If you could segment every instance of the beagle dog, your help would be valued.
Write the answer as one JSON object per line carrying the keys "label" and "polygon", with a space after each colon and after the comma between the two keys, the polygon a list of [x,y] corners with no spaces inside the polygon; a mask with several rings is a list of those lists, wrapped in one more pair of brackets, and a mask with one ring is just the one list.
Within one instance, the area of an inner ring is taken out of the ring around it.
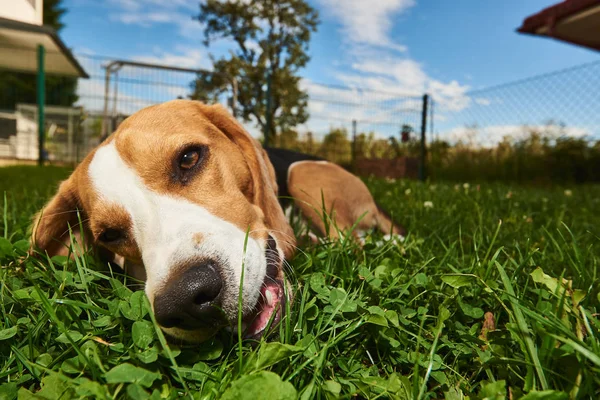
{"label": "beagle dog", "polygon": [[[186,100],[175,100],[146,108],[127,118],[110,137],[91,152],[59,187],[58,192],[34,218],[32,229],[32,246],[51,256],[70,254],[70,231],[86,247],[102,251],[134,278],[145,281],[145,291],[160,327],[170,336],[189,342],[198,342],[208,339],[224,326],[236,330],[240,304],[245,338],[259,338],[268,326],[275,326],[281,319],[287,293],[284,283],[283,261],[292,259],[297,241],[277,197],[285,203],[289,197],[319,234],[335,239],[353,228],[364,230],[376,227],[389,235],[401,235],[403,230],[379,209],[362,181],[335,164],[296,153],[273,149],[266,152],[223,107]],[[331,223],[326,223],[323,210],[328,212]]]}

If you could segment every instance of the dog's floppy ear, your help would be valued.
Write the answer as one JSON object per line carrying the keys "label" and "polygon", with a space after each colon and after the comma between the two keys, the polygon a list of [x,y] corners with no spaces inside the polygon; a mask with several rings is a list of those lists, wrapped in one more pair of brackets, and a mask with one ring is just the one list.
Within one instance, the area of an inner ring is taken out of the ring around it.
{"label": "dog's floppy ear", "polygon": [[51,257],[57,255],[68,255],[70,239],[69,227],[71,227],[72,234],[76,237],[79,244],[81,244],[81,230],[84,229],[79,226],[80,220],[84,222],[85,216],[77,211],[80,203],[79,196],[74,175],[71,175],[71,177],[60,184],[57,194],[34,216],[32,230],[32,251],[36,248],[46,253]]}
{"label": "dog's floppy ear", "polygon": [[233,142],[241,149],[251,172],[253,183],[253,203],[261,209],[264,214],[267,227],[273,231],[279,245],[288,259],[293,255],[295,246],[295,239],[293,231],[285,216],[277,198],[278,189],[274,169],[262,147],[222,105],[213,105],[209,106],[199,103],[204,115]]}

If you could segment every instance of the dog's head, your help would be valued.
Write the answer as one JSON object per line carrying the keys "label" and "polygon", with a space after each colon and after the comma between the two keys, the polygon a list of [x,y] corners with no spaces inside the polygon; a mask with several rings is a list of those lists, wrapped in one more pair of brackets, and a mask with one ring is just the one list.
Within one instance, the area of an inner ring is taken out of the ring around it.
{"label": "dog's head", "polygon": [[277,322],[281,315],[284,296],[282,261],[292,256],[294,245],[293,233],[278,203],[274,170],[261,147],[222,106],[208,106],[194,101],[177,100],[141,110],[123,122],[115,133],[86,157],[69,178],[61,184],[58,192],[34,219],[33,244],[51,256],[64,253],[69,240],[69,226],[92,246],[106,251],[125,264],[127,274],[145,280],[145,290],[160,325],[171,336],[188,341],[203,341],[224,326],[237,326],[238,311],[241,304],[246,336],[255,337],[261,335],[269,321]]}

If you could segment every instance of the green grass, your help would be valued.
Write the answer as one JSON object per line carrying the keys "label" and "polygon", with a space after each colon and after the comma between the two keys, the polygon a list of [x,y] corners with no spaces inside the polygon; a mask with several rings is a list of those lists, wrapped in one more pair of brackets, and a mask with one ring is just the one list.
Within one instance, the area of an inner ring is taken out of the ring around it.
{"label": "green grass", "polygon": [[[62,169],[0,168],[0,195],[6,192],[0,235],[0,399],[25,398],[63,399],[80,398],[245,398],[260,399],[279,398],[328,399],[332,398],[453,399],[519,399],[600,398],[600,361],[599,280],[600,186],[540,189],[501,185],[428,184],[366,180],[375,195],[411,232],[403,244],[377,245],[372,237],[362,249],[351,243],[307,247],[292,261],[290,278],[297,293],[288,318],[280,326],[278,338],[270,342],[236,344],[236,338],[224,333],[201,346],[167,345],[151,314],[143,292],[131,292],[126,280],[88,256],[70,262],[60,257],[40,262],[26,257],[26,230],[31,216],[55,190],[57,181],[68,173]],[[493,317],[495,324],[482,332],[483,321]]]}

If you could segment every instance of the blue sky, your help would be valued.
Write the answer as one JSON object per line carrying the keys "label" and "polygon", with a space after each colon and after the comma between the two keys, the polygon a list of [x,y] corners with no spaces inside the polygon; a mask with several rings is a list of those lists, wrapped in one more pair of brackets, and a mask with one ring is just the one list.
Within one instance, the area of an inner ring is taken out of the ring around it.
{"label": "blue sky", "polygon": [[[600,60],[599,53],[556,41],[517,34],[516,29],[525,17],[553,4],[559,0],[516,0],[494,1],[468,0],[455,1],[393,0],[308,0],[320,13],[321,23],[311,42],[310,52],[312,59],[302,74],[309,82],[334,84],[416,95],[428,91],[448,110],[464,107],[464,94],[474,90],[588,62]],[[210,68],[209,52],[220,54],[229,47],[225,41],[207,50],[202,44],[202,26],[191,18],[199,11],[199,0],[64,0],[64,6],[69,10],[64,19],[66,26],[60,35],[76,53],[98,54],[121,58],[130,58],[188,67]]]}

